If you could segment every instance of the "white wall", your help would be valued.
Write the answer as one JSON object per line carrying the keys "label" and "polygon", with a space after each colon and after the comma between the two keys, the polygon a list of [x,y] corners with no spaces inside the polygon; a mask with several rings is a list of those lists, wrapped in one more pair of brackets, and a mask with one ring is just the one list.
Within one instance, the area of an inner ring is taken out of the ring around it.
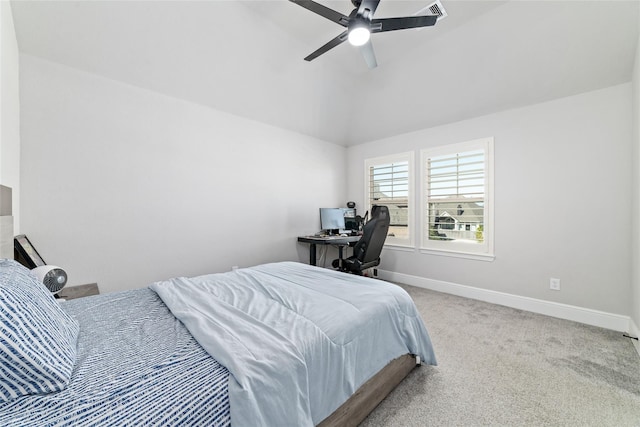
{"label": "white wall", "polygon": [[[495,141],[495,261],[489,262],[385,249],[380,269],[426,278],[625,315],[629,313],[631,195],[631,83],[606,89],[376,141],[352,147],[348,151],[348,197],[362,203],[364,197],[363,178],[364,158],[419,149],[493,136]],[[561,278],[561,292],[549,290],[549,277]]]}
{"label": "white wall", "polygon": [[0,184],[7,186],[12,188],[14,227],[14,233],[18,235],[20,228],[20,121],[19,88],[19,55],[10,3],[6,1],[0,1],[0,126]]}
{"label": "white wall", "polygon": [[230,270],[233,265],[245,266],[280,260],[308,260],[308,248],[296,242],[295,236],[315,232],[319,228],[318,207],[344,205],[345,199],[346,148],[124,84],[23,54],[21,64],[23,229],[48,263],[61,265],[68,271],[71,285],[98,281],[101,293],[144,286],[155,280]]}
{"label": "white wall", "polygon": [[[637,337],[640,332],[640,221],[637,220],[640,218],[640,38],[639,36],[636,52],[633,74],[633,153],[632,157],[633,165],[632,197],[632,219],[631,223],[632,235],[631,265],[632,269],[631,274],[631,315],[632,327],[631,334]],[[640,344],[635,340],[636,348],[640,353]],[[638,18],[640,22],[640,13]]]}

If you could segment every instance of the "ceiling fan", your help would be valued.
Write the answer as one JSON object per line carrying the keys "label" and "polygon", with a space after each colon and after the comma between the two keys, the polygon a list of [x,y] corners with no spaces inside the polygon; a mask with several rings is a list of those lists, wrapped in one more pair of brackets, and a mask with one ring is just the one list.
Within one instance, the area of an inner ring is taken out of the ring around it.
{"label": "ceiling fan", "polygon": [[350,0],[355,7],[348,17],[313,0],[289,0],[346,28],[345,31],[303,59],[310,61],[323,54],[347,40],[354,46],[358,46],[369,68],[375,68],[377,63],[370,37],[370,33],[375,33],[422,27],[433,26],[436,22],[438,15],[417,16],[374,19],[373,16],[381,0]]}

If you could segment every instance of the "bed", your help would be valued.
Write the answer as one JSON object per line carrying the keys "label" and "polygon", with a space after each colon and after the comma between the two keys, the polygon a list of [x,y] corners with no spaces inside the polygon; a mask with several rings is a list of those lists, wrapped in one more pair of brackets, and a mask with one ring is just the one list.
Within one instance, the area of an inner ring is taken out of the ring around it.
{"label": "bed", "polygon": [[267,426],[356,425],[418,363],[436,364],[428,333],[410,297],[399,287],[384,282],[292,262],[267,264],[230,272],[156,282],[151,287],[57,303],[23,266],[9,260],[0,260],[0,380],[0,425],[146,425]]}

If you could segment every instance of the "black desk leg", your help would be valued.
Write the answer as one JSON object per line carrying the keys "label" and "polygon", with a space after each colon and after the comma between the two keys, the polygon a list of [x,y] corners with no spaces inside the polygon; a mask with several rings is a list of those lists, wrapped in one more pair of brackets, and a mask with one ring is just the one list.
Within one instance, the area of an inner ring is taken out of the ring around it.
{"label": "black desk leg", "polygon": [[311,242],[309,251],[310,261],[310,265],[316,266],[316,244],[312,243]]}
{"label": "black desk leg", "polygon": [[339,245],[338,248],[338,253],[339,251],[338,257],[339,261],[339,270],[342,270],[343,266],[343,245]]}

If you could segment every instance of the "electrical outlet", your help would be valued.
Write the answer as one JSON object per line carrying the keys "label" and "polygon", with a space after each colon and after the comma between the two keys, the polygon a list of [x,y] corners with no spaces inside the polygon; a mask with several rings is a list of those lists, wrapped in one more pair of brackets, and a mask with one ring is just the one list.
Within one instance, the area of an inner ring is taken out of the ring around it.
{"label": "electrical outlet", "polygon": [[549,286],[551,290],[561,291],[560,290],[560,279],[556,278],[550,278],[550,282]]}

